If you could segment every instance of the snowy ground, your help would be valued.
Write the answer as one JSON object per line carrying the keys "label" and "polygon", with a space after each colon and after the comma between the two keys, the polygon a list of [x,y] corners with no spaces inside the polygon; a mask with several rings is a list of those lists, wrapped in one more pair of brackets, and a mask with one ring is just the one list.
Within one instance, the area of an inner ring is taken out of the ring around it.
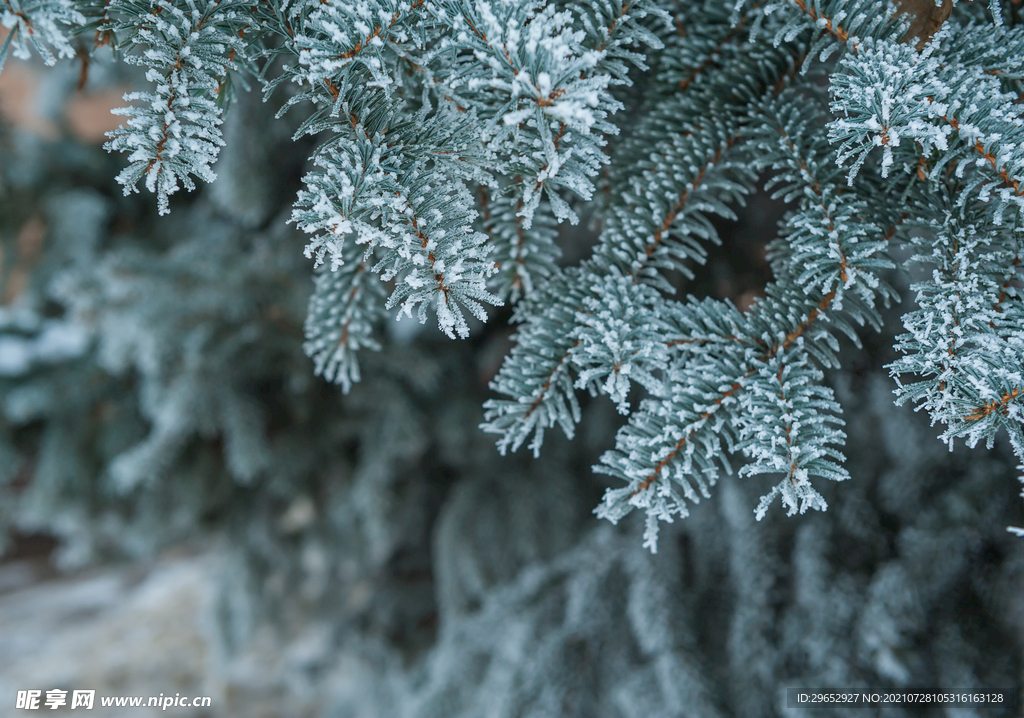
{"label": "snowy ground", "polygon": [[[294,658],[294,653],[255,648],[225,669],[215,658],[218,648],[211,627],[211,588],[219,560],[215,553],[192,555],[170,555],[151,565],[110,568],[69,578],[55,577],[40,560],[23,560],[0,565],[0,700],[4,702],[0,715],[32,715],[14,708],[17,690],[38,689],[64,689],[96,689],[96,708],[87,714],[94,717],[175,715],[192,718],[291,718],[308,715],[316,709],[316,697],[310,694],[305,702],[287,694],[286,687],[274,677],[282,675],[280,663]],[[101,708],[99,696],[160,695],[212,696],[212,708]],[[77,714],[67,705],[44,715]]]}

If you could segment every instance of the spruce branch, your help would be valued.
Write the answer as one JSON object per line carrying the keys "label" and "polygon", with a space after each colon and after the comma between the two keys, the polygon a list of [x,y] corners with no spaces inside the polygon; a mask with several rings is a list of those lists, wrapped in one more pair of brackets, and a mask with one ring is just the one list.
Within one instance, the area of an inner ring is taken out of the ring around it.
{"label": "spruce branch", "polygon": [[[645,545],[655,548],[658,522],[688,515],[684,498],[696,502],[715,483],[720,469],[730,470],[723,454],[740,451],[753,461],[740,471],[743,476],[783,472],[786,477],[765,496],[755,512],[760,520],[777,495],[790,512],[825,508],[824,501],[808,479],[813,476],[835,481],[847,478],[840,464],[844,433],[826,427],[839,422],[837,406],[829,389],[818,384],[822,376],[817,366],[835,366],[838,346],[831,332],[838,328],[856,341],[856,335],[843,316],[881,328],[875,301],[888,301],[894,295],[877,274],[893,265],[885,256],[886,242],[878,225],[860,219],[866,208],[863,201],[833,184],[839,173],[833,162],[823,163],[818,158],[834,158],[824,140],[807,131],[817,120],[791,91],[765,95],[751,110],[752,120],[744,134],[760,164],[778,173],[769,181],[779,195],[799,202],[779,239],[786,242],[785,262],[777,284],[743,316],[730,306],[685,305],[679,311],[730,313],[728,341],[703,345],[703,351],[670,368],[667,384],[689,387],[662,399],[649,398],[616,438],[616,450],[605,454],[596,470],[627,482],[625,488],[609,489],[596,513],[615,522],[637,507],[648,511]],[[656,417],[678,417],[679,424],[662,425]],[[706,385],[710,377],[723,377],[719,384]],[[810,422],[817,422],[813,428],[799,431]],[[717,455],[723,463],[716,465],[710,458]],[[683,345],[697,337],[684,337]]]}
{"label": "spruce branch", "polygon": [[313,359],[315,372],[340,385],[344,393],[348,393],[354,383],[361,379],[357,352],[362,349],[380,350],[381,344],[377,336],[378,330],[386,315],[383,308],[386,297],[383,284],[372,276],[370,263],[362,256],[365,252],[352,242],[343,249],[350,256],[336,271],[324,271],[317,275],[306,318],[304,352]]}
{"label": "spruce branch", "polygon": [[[1010,207],[1024,212],[1024,154],[1020,140],[1024,135],[1024,122],[1016,111],[1012,95],[1003,91],[998,78],[969,63],[941,62],[932,54],[883,41],[866,47],[859,57],[846,57],[832,80],[833,110],[843,116],[830,124],[829,139],[840,144],[840,163],[855,157],[849,176],[851,181],[875,147],[882,147],[881,176],[886,177],[898,158],[902,167],[925,175],[926,181],[934,181],[947,169],[960,177],[971,171],[960,202],[972,197],[984,202],[997,198],[991,211],[999,224],[1003,210]],[[920,158],[932,169],[925,174]]]}
{"label": "spruce branch", "polygon": [[539,206],[530,229],[526,229],[522,211],[523,199],[500,189],[493,197],[484,185],[479,190],[483,230],[488,236],[490,245],[495,247],[493,257],[497,271],[491,281],[495,295],[501,298],[508,297],[513,304],[523,298],[533,298],[543,283],[558,272],[557,261],[562,252],[554,241],[557,235],[557,223],[549,207],[544,202]]}
{"label": "spruce branch", "polygon": [[2,71],[7,55],[12,49],[16,58],[27,60],[31,57],[30,45],[48,65],[55,65],[58,58],[74,58],[76,52],[70,41],[74,28],[86,24],[86,19],[71,0],[4,0],[0,6],[0,24],[10,31],[0,45],[0,71]]}
{"label": "spruce branch", "polygon": [[907,333],[897,337],[897,347],[904,355],[888,367],[897,381],[897,404],[911,402],[928,411],[934,421],[948,426],[941,438],[947,442],[963,436],[971,446],[983,439],[990,445],[999,429],[1007,430],[1016,451],[1023,451],[1021,402],[1024,391],[1024,371],[1020,359],[1024,341],[1021,331],[1023,312],[1018,289],[1013,286],[1019,276],[1020,236],[1011,237],[1016,246],[1011,252],[982,210],[977,209],[966,215],[948,205],[943,218],[918,222],[928,234],[914,240],[920,251],[912,260],[934,267],[931,280],[914,284],[919,308],[903,317]]}
{"label": "spruce branch", "polygon": [[[223,143],[221,130],[222,112],[217,100],[229,71],[240,69],[235,53],[245,51],[242,29],[247,21],[244,3],[213,0],[157,0],[144,15],[132,0],[115,0],[113,7],[119,19],[114,32],[124,37],[118,42],[127,63],[148,66],[147,80],[156,84],[154,91],[129,93],[124,96],[125,101],[142,103],[114,110],[115,114],[130,117],[126,125],[108,134],[111,140],[104,145],[108,151],[129,152],[129,164],[117,177],[126,195],[137,190],[137,183],[144,178],[147,189],[157,195],[159,214],[169,213],[169,196],[179,190],[179,183],[191,191],[196,188],[191,175],[210,183],[217,177],[211,168]],[[141,24],[133,25],[141,14]]]}
{"label": "spruce branch", "polygon": [[[720,121],[689,127],[686,133],[658,143],[634,172],[631,188],[622,192],[629,205],[613,207],[593,257],[580,266],[580,272],[565,274],[561,281],[584,282],[568,291],[562,282],[549,301],[556,306],[537,304],[540,312],[527,318],[516,334],[519,344],[506,359],[491,388],[512,398],[487,401],[483,431],[500,434],[499,448],[516,450],[531,430],[535,433],[531,448],[539,452],[543,429],[559,424],[564,429],[579,420],[570,373],[573,355],[580,345],[562,334],[552,347],[546,338],[560,335],[556,324],[587,310],[584,298],[593,295],[588,276],[625,276],[669,293],[672,289],[658,269],[676,269],[692,277],[686,261],[702,262],[706,253],[700,241],[717,241],[717,234],[705,214],[733,217],[729,202],[736,202],[752,190],[754,175],[748,158],[733,149],[741,135],[740,124],[731,117],[729,105],[701,108]],[[765,92],[773,93],[782,89],[794,66],[790,54],[767,51],[763,56],[774,61],[757,76],[741,78],[736,103],[748,103]],[[528,336],[534,332],[542,332],[536,342]]]}
{"label": "spruce branch", "polygon": [[[400,304],[407,314],[419,306],[418,318],[423,322],[427,306],[435,306],[440,328],[449,336],[467,336],[469,331],[460,305],[482,320],[487,320],[481,302],[500,305],[501,301],[486,289],[486,280],[495,273],[494,262],[486,258],[493,249],[486,245],[486,236],[471,227],[476,215],[468,189],[454,176],[434,167],[425,170],[419,162],[407,164],[400,145],[388,145],[382,134],[369,138],[361,125],[356,128],[362,135],[358,143],[348,143],[341,137],[321,150],[316,164],[325,171],[309,173],[304,179],[307,187],[300,193],[292,218],[302,230],[315,236],[307,246],[307,256],[316,257],[318,264],[330,255],[333,272],[345,264],[345,237],[354,233],[357,242],[364,246],[368,256],[375,252],[380,254],[373,268],[385,280],[398,279],[387,305],[388,309]],[[420,128],[419,147],[429,146],[431,137],[444,144],[446,134],[434,135],[435,127]]]}

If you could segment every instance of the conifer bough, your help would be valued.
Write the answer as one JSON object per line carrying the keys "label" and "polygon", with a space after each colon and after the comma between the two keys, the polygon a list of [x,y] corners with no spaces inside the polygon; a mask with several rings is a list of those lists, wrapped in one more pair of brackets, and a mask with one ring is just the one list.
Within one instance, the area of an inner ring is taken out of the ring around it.
{"label": "conifer bough", "polygon": [[[1024,316],[1019,286],[1024,215],[1024,29],[1021,2],[833,0],[443,0],[270,0],[3,0],[1,56],[29,57],[31,46],[47,63],[110,47],[124,62],[145,67],[149,88],[126,95],[125,122],[106,145],[129,156],[118,180],[129,193],[142,182],[166,214],[172,193],[214,179],[223,117],[239,84],[253,78],[288,111],[304,115],[297,134],[320,138],[291,218],[309,237],[306,254],[320,266],[306,326],[306,349],[319,372],[346,388],[359,379],[358,351],[377,348],[387,308],[436,317],[440,330],[452,338],[470,334],[466,312],[486,322],[488,307],[514,303],[515,344],[493,382],[482,429],[497,434],[499,451],[540,450],[545,430],[557,425],[571,438],[580,416],[577,391],[607,395],[628,418],[595,469],[614,478],[596,514],[615,522],[639,507],[648,516],[644,543],[655,551],[659,524],[686,515],[738,456],[741,476],[772,475],[756,514],[760,519],[777,497],[789,514],[827,507],[813,480],[845,481],[843,420],[822,371],[838,366],[838,334],[857,340],[856,325],[881,326],[879,308],[896,297],[886,278],[900,255],[923,269],[891,369],[898,403],[911,402],[945,427],[941,439],[991,442],[1002,428],[1024,462]],[[750,307],[678,294],[669,273],[691,277],[718,239],[711,216],[728,217],[767,178],[766,188],[790,207],[767,250],[774,280]],[[576,266],[559,265],[558,226],[582,217],[600,231],[591,255]]]}

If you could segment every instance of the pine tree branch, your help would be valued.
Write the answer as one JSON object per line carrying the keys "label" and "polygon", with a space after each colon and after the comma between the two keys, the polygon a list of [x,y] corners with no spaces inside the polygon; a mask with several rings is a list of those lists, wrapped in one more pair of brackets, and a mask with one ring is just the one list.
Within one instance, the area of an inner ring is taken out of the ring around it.
{"label": "pine tree branch", "polygon": [[[1007,188],[1011,189],[1016,196],[1024,198],[1024,187],[1020,178],[1011,176],[1006,166],[1000,164],[996,156],[987,150],[981,140],[975,140],[972,144],[968,139],[964,144],[974,151],[987,163],[994,173]],[[937,112],[936,116],[959,133],[962,126],[955,116]],[[889,129],[882,125],[883,138],[888,135]],[[934,105],[934,100],[930,97],[926,97],[926,102],[930,105]],[[883,144],[887,144],[887,140],[883,139]]]}
{"label": "pine tree branch", "polygon": [[695,80],[713,66],[719,56],[727,46],[735,44],[744,32],[749,13],[759,8],[759,3],[753,3],[748,12],[743,14],[728,32],[716,42],[714,47],[707,53],[705,58],[698,66],[694,67],[686,77],[678,82],[677,86],[679,90],[687,90]]}
{"label": "pine tree branch", "polygon": [[[850,33],[846,30],[837,22],[820,11],[812,4],[805,0],[792,0],[793,4],[812,21],[815,27],[823,29],[844,44],[849,43],[851,39]],[[851,52],[855,55],[858,50],[859,44],[855,39],[850,45]]]}
{"label": "pine tree branch", "polygon": [[630,275],[635,281],[639,281],[640,274],[645,267],[647,262],[659,247],[676,219],[687,206],[688,200],[695,191],[700,188],[707,173],[718,165],[723,156],[736,142],[737,138],[733,135],[725,138],[724,142],[715,148],[712,156],[708,158],[698,171],[690,183],[685,186],[678,198],[671,207],[661,224],[655,230],[649,241],[644,245],[642,263],[635,264],[631,271]]}
{"label": "pine tree branch", "polygon": [[971,422],[980,421],[988,417],[995,412],[1006,414],[1010,403],[1022,395],[1024,392],[1021,388],[1015,388],[1006,392],[996,400],[991,401],[984,404],[963,417],[964,420]]}
{"label": "pine tree branch", "polygon": [[[717,410],[729,399],[736,396],[742,387],[742,380],[734,382],[712,402],[712,408],[698,414],[698,422],[682,437],[665,457],[656,463],[650,475],[641,481],[630,496],[634,496],[648,489],[653,482],[658,478],[662,470],[670,464],[680,453],[695,433],[706,426],[705,422],[712,417]],[[748,379],[753,376],[755,372],[749,372],[741,378]]]}

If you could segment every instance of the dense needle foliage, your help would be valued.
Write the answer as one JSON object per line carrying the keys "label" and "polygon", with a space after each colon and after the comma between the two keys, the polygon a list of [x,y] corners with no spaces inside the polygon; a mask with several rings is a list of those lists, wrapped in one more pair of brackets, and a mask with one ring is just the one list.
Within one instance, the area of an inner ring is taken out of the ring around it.
{"label": "dense needle foliage", "polygon": [[[259,82],[286,112],[302,114],[295,136],[314,135],[319,143],[289,220],[309,235],[306,256],[329,268],[319,276],[306,323],[306,349],[319,372],[347,388],[360,377],[358,354],[379,348],[380,325],[394,306],[424,322],[431,311],[448,337],[470,335],[468,315],[486,322],[490,308],[514,303],[515,344],[494,380],[482,429],[498,435],[500,451],[541,447],[545,430],[557,425],[571,438],[580,418],[577,391],[608,395],[629,418],[595,469],[613,478],[596,514],[615,522],[638,507],[648,515],[647,545],[655,550],[659,523],[683,516],[738,459],[742,476],[772,475],[774,484],[755,511],[760,519],[777,496],[789,514],[826,507],[815,480],[845,480],[843,420],[821,370],[839,366],[837,335],[856,337],[855,325],[879,326],[879,307],[895,297],[884,276],[898,247],[916,248],[905,263],[933,269],[914,289],[919,300],[896,343],[903,355],[891,366],[899,401],[915,403],[945,427],[942,440],[990,441],[1003,428],[1024,459],[1021,297],[1017,288],[1024,200],[1024,37],[1013,4],[895,5],[867,0],[786,0],[665,4],[652,0],[521,1],[294,1],[138,0],[4,2],[5,54],[27,57],[34,46],[46,61],[110,47],[124,62],[145,67],[150,89],[125,95],[127,120],[105,146],[128,155],[118,179],[127,193],[143,183],[164,215],[176,190],[214,181],[224,119],[241,84]],[[684,296],[670,277],[691,276],[718,238],[712,216],[728,218],[762,182],[790,207],[768,249],[774,280],[750,307]],[[583,217],[600,231],[591,256],[573,267],[559,266],[556,227]]]}

